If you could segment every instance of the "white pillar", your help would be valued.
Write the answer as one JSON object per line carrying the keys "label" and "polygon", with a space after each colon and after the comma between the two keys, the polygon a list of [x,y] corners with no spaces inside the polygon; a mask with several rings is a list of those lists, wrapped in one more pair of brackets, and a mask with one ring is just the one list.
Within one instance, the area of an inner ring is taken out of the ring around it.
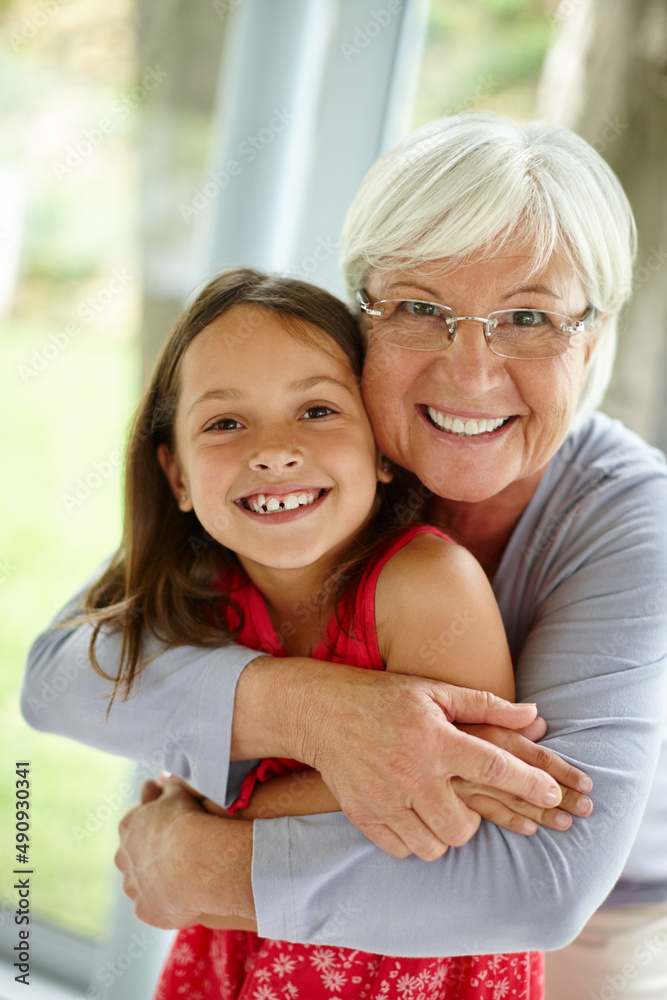
{"label": "white pillar", "polygon": [[268,270],[290,271],[340,294],[337,241],[344,215],[365,172],[383,150],[408,130],[429,6],[427,0],[259,0],[245,0],[232,10],[222,63],[216,114],[216,133],[210,169],[201,191],[208,200],[198,219],[202,273],[207,274],[240,263]]}

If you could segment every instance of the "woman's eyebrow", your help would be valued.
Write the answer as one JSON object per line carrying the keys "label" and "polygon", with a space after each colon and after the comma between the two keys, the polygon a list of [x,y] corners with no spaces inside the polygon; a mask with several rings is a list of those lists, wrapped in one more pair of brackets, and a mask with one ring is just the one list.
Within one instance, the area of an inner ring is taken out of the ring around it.
{"label": "woman's eyebrow", "polygon": [[[538,284],[519,285],[499,297],[503,300],[508,299],[519,293],[529,292],[546,294],[555,299],[561,300],[562,296],[546,285]],[[418,289],[431,297],[433,301],[439,301],[441,298],[441,293],[428,286],[422,285],[413,281],[402,279],[391,283],[387,287],[387,293],[396,288],[407,287]]]}
{"label": "woman's eyebrow", "polygon": [[525,292],[531,292],[545,294],[559,300],[562,298],[557,292],[545,285],[539,284],[530,284],[518,286],[501,296],[502,299],[507,299],[517,294]]}
{"label": "woman's eyebrow", "polygon": [[387,287],[387,293],[396,288],[406,287],[418,289],[428,295],[433,297],[436,302],[439,294],[438,292],[431,288],[410,280],[403,279],[390,283]]}

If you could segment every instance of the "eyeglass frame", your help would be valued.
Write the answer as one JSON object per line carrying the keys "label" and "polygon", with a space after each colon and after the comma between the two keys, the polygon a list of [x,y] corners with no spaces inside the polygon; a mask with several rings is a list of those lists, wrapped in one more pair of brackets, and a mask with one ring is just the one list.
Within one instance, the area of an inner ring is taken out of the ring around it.
{"label": "eyeglass frame", "polygon": [[[549,358],[562,356],[569,348],[570,344],[559,354],[536,357],[514,357],[502,354],[495,350],[491,343],[490,324],[498,325],[489,317],[459,316],[455,313],[450,317],[444,317],[449,333],[449,340],[439,347],[429,348],[408,347],[404,345],[387,343],[400,349],[430,352],[437,352],[445,350],[452,344],[456,336],[458,321],[474,321],[482,323],[484,336],[487,346],[496,356],[514,360],[545,360]],[[541,309],[530,309],[525,311],[544,312],[562,317],[574,325],[562,328],[562,332],[571,335],[586,332],[595,318],[598,311],[593,305],[588,305],[585,314],[576,322],[568,315]],[[382,313],[373,309],[366,288],[356,291],[356,299],[363,314],[373,318],[382,318]],[[381,299],[376,301],[375,305],[384,302],[414,301],[446,309],[452,308],[443,304],[420,299]],[[512,312],[512,309],[492,311],[491,316],[495,312]]]}

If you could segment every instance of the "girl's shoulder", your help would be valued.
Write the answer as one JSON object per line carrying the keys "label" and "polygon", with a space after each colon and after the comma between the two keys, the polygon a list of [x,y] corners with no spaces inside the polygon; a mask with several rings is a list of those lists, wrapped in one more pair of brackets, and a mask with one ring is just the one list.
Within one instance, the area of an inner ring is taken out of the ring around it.
{"label": "girl's shoulder", "polygon": [[451,541],[441,532],[430,531],[417,534],[410,538],[388,558],[378,577],[375,595],[376,630],[380,654],[388,670],[417,674],[461,685],[494,691],[504,697],[513,697],[511,662],[501,619],[490,584],[480,564],[466,548]]}
{"label": "girl's shoulder", "polygon": [[399,553],[404,553],[403,558],[409,553],[436,551],[449,546],[455,546],[456,543],[437,527],[426,524],[419,524],[398,531],[380,544],[371,557],[365,573],[366,577],[372,574],[377,576],[381,573],[391,560],[395,559]]}
{"label": "girl's shoulder", "polygon": [[490,584],[481,566],[468,550],[452,541],[442,532],[433,527],[401,537],[385,554],[378,566],[375,590],[375,609],[378,635],[394,633],[396,629],[419,628],[419,623],[455,613],[462,609],[489,605],[493,600]]}
{"label": "girl's shoulder", "polygon": [[374,565],[377,575],[376,610],[389,609],[400,601],[400,607],[416,607],[421,600],[434,598],[440,601],[444,597],[456,594],[463,584],[465,589],[482,581],[487,582],[483,569],[467,549],[453,541],[448,535],[431,525],[421,525],[402,533],[390,543]]}

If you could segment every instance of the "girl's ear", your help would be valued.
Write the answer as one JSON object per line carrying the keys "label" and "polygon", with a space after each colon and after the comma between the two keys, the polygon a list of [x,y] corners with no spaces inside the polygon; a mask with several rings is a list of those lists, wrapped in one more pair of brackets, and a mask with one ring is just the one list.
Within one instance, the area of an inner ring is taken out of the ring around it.
{"label": "girl's ear", "polygon": [[394,477],[394,472],[392,464],[385,456],[378,452],[376,472],[377,480],[383,483],[388,483],[392,481]]}
{"label": "girl's ear", "polygon": [[168,481],[170,487],[178,503],[180,509],[185,512],[193,510],[193,505],[187,484],[184,479],[179,460],[176,455],[171,453],[167,445],[163,443],[157,447],[157,457]]}

